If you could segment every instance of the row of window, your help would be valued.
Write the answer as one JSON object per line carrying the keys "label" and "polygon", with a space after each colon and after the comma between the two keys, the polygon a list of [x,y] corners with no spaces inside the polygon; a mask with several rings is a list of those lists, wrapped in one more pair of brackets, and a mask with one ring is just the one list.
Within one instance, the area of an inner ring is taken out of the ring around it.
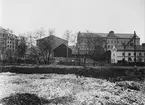
{"label": "row of window", "polygon": [[113,47],[113,45],[108,45],[107,47],[108,49],[112,49]]}
{"label": "row of window", "polygon": [[[143,53],[139,53],[139,56],[143,56]],[[126,53],[123,52],[122,55],[124,56]],[[131,56],[131,53],[128,53],[128,56]],[[136,53],[133,53],[133,55],[136,55]],[[144,55],[145,57],[145,52]]]}
{"label": "row of window", "polygon": [[[143,58],[139,58],[135,59],[136,58],[132,59],[131,57],[128,57],[128,61],[130,61],[130,62],[134,60],[135,61],[136,60],[140,62],[142,62]],[[121,59],[124,60],[124,58]]]}
{"label": "row of window", "polygon": [[[107,43],[117,44],[118,43],[122,43],[120,44],[125,43],[126,43],[130,40],[126,41],[121,41],[111,40],[107,40]],[[137,41],[136,43],[138,43]]]}
{"label": "row of window", "polygon": [[9,45],[6,46],[10,48],[15,48],[15,46]]}
{"label": "row of window", "polygon": [[15,44],[15,42],[9,41],[6,43]]}

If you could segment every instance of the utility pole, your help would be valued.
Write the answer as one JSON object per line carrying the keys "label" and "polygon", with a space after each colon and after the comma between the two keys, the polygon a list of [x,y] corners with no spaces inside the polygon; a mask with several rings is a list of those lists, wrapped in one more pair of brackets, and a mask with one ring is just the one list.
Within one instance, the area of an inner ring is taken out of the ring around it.
{"label": "utility pole", "polygon": [[124,42],[123,44],[124,50],[124,59],[123,63],[125,63],[125,50],[126,46]]}
{"label": "utility pole", "polygon": [[134,30],[134,57],[135,67],[136,65],[136,32]]}

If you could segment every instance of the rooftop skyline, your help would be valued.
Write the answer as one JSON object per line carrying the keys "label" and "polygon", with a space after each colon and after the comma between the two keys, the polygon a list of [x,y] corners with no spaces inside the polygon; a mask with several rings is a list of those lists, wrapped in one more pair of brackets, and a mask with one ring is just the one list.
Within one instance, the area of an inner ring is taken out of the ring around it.
{"label": "rooftop skyline", "polygon": [[62,37],[64,33],[67,29],[71,31],[73,32],[71,33],[76,33],[80,31],[82,32],[86,32],[86,30],[97,33],[108,33],[112,30],[116,33],[131,33],[133,34],[135,30],[137,34],[141,39],[141,43],[145,42],[145,30],[144,32],[145,26],[145,1],[143,0],[60,0],[6,0],[0,0],[0,26],[11,29],[17,34],[29,31],[33,31],[40,28],[43,28],[47,30],[50,29],[55,29],[55,35],[61,37]]}

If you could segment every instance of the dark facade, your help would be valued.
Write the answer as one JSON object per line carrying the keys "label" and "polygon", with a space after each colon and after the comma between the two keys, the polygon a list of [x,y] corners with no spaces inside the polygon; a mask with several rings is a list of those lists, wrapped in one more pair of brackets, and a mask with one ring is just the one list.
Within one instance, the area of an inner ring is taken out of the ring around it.
{"label": "dark facade", "polygon": [[54,57],[67,57],[67,51],[68,53],[68,57],[71,57],[72,55],[72,50],[64,44],[62,44],[53,50],[54,54]]}

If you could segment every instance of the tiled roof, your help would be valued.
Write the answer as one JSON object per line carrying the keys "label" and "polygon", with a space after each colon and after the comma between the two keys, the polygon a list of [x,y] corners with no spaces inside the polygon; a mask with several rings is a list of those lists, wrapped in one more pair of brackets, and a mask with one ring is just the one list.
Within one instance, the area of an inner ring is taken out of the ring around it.
{"label": "tiled roof", "polygon": [[[88,36],[92,37],[96,37],[98,36],[105,37],[110,37],[123,38],[132,38],[134,34],[124,33],[115,33],[111,35],[108,34],[110,33],[83,33],[85,32],[79,34],[79,36],[83,37],[81,36],[86,37],[90,37]],[[138,35],[137,38],[139,38]]]}
{"label": "tiled roof", "polygon": [[[145,51],[145,47],[144,47],[141,45],[136,45],[136,51]],[[125,49],[126,50],[134,51],[134,47],[130,46],[126,46]],[[116,46],[117,50],[120,50],[118,51],[123,50],[124,50],[124,47],[122,46]]]}
{"label": "tiled roof", "polygon": [[107,33],[80,33],[79,36],[83,37],[81,36],[86,37],[95,37],[99,36],[103,37],[107,37]]}
{"label": "tiled roof", "polygon": [[[120,38],[131,38],[135,35],[133,34],[128,34],[122,33],[124,34],[119,33],[115,33],[115,37],[116,36]],[[137,38],[139,38],[138,35]]]}

